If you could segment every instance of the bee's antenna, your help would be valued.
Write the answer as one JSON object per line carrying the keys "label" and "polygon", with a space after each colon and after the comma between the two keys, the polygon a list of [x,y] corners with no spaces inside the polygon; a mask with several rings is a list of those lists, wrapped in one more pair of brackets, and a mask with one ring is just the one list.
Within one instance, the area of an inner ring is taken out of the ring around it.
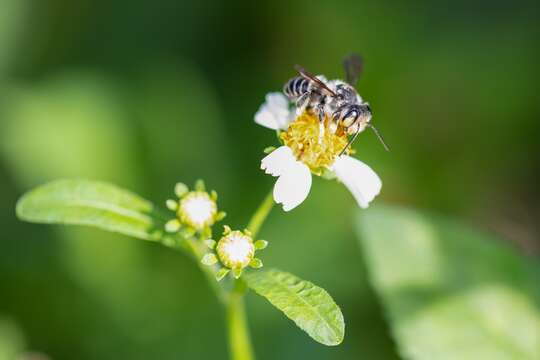
{"label": "bee's antenna", "polygon": [[342,151],[340,152],[338,156],[344,155],[342,154],[349,148],[356,138],[360,132],[360,128],[359,126],[357,130],[351,139],[349,141]]}
{"label": "bee's antenna", "polygon": [[[390,151],[389,147],[388,147],[383,138],[372,124],[369,123],[365,125],[369,127],[374,131],[374,132],[386,151]],[[360,128],[358,128],[358,129],[341,152],[340,152],[338,156],[340,156],[349,148],[356,138],[360,132]]]}
{"label": "bee's antenna", "polygon": [[[375,127],[372,124],[368,123],[367,126],[371,128],[374,132],[385,149],[386,151],[390,151],[389,147],[388,147],[383,138],[379,133]],[[356,138],[356,133],[355,136]]]}

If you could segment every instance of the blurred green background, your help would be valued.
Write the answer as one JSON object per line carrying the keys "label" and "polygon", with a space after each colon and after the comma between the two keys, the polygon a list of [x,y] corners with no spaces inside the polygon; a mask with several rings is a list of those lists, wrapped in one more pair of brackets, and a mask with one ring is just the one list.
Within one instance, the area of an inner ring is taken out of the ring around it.
{"label": "blurred green background", "polygon": [[[538,1],[422,1],[413,3],[389,1],[182,1],[0,0],[0,306],[0,359],[11,359],[21,352],[56,359],[223,359],[227,353],[222,311],[193,261],[164,247],[90,229],[50,227],[22,223],[15,219],[14,206],[18,197],[29,188],[59,177],[81,177],[114,182],[160,204],[171,196],[175,181],[191,183],[200,176],[220,194],[220,207],[228,211],[228,224],[240,228],[274,183],[258,169],[263,147],[275,144],[275,134],[254,124],[252,118],[268,91],[279,91],[297,63],[330,77],[342,77],[341,59],[351,51],[362,53],[366,68],[357,88],[374,109],[374,122],[393,150],[388,154],[369,132],[355,142],[358,157],[373,167],[384,181],[378,202],[401,204],[456,216],[510,239],[523,254],[534,257],[540,253],[540,155],[539,46]],[[383,311],[370,287],[351,219],[356,204],[344,187],[317,178],[307,201],[287,216],[276,207],[260,235],[272,243],[263,256],[264,263],[290,271],[327,289],[342,308],[347,324],[345,343],[330,349],[312,341],[260,297],[248,296],[248,318],[258,359],[397,359],[397,351],[383,317]]]}

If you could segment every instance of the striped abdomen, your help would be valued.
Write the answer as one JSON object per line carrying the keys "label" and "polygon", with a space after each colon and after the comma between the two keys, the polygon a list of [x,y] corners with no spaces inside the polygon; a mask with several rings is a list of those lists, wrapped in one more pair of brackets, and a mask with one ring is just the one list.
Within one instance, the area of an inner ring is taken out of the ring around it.
{"label": "striped abdomen", "polygon": [[308,92],[309,86],[310,81],[300,76],[298,76],[291,79],[284,85],[283,92],[290,100],[294,100],[298,98],[302,95]]}

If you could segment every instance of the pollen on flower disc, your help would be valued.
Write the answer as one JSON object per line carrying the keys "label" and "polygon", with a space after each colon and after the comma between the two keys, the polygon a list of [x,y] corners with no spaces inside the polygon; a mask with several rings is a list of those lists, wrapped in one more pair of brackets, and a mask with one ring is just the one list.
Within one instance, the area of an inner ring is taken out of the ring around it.
{"label": "pollen on flower disc", "polygon": [[[322,125],[323,128],[321,132],[321,125],[317,116],[310,111],[305,111],[297,117],[281,135],[284,144],[291,148],[296,158],[305,164],[315,173],[320,174],[324,168],[332,165],[335,159],[347,145],[348,141],[347,135],[340,126],[335,132],[330,129],[331,122],[327,117]],[[348,148],[345,153],[350,153]]]}

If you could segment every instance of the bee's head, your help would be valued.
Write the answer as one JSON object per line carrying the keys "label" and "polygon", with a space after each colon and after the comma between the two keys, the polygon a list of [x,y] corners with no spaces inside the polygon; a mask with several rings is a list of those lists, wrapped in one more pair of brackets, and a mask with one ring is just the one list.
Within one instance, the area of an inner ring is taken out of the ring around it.
{"label": "bee's head", "polygon": [[364,103],[364,104],[359,105],[359,121],[363,124],[368,124],[371,120],[372,116],[372,112],[370,107],[368,103]]}
{"label": "bee's head", "polygon": [[364,103],[366,109],[371,115],[372,111],[371,108],[368,103]]}
{"label": "bee's head", "polygon": [[371,120],[372,115],[371,110],[367,104],[362,104],[360,105],[354,105],[350,107],[348,111],[343,114],[342,122],[341,122],[343,126],[347,127],[347,132],[350,134],[363,131],[368,124]]}

